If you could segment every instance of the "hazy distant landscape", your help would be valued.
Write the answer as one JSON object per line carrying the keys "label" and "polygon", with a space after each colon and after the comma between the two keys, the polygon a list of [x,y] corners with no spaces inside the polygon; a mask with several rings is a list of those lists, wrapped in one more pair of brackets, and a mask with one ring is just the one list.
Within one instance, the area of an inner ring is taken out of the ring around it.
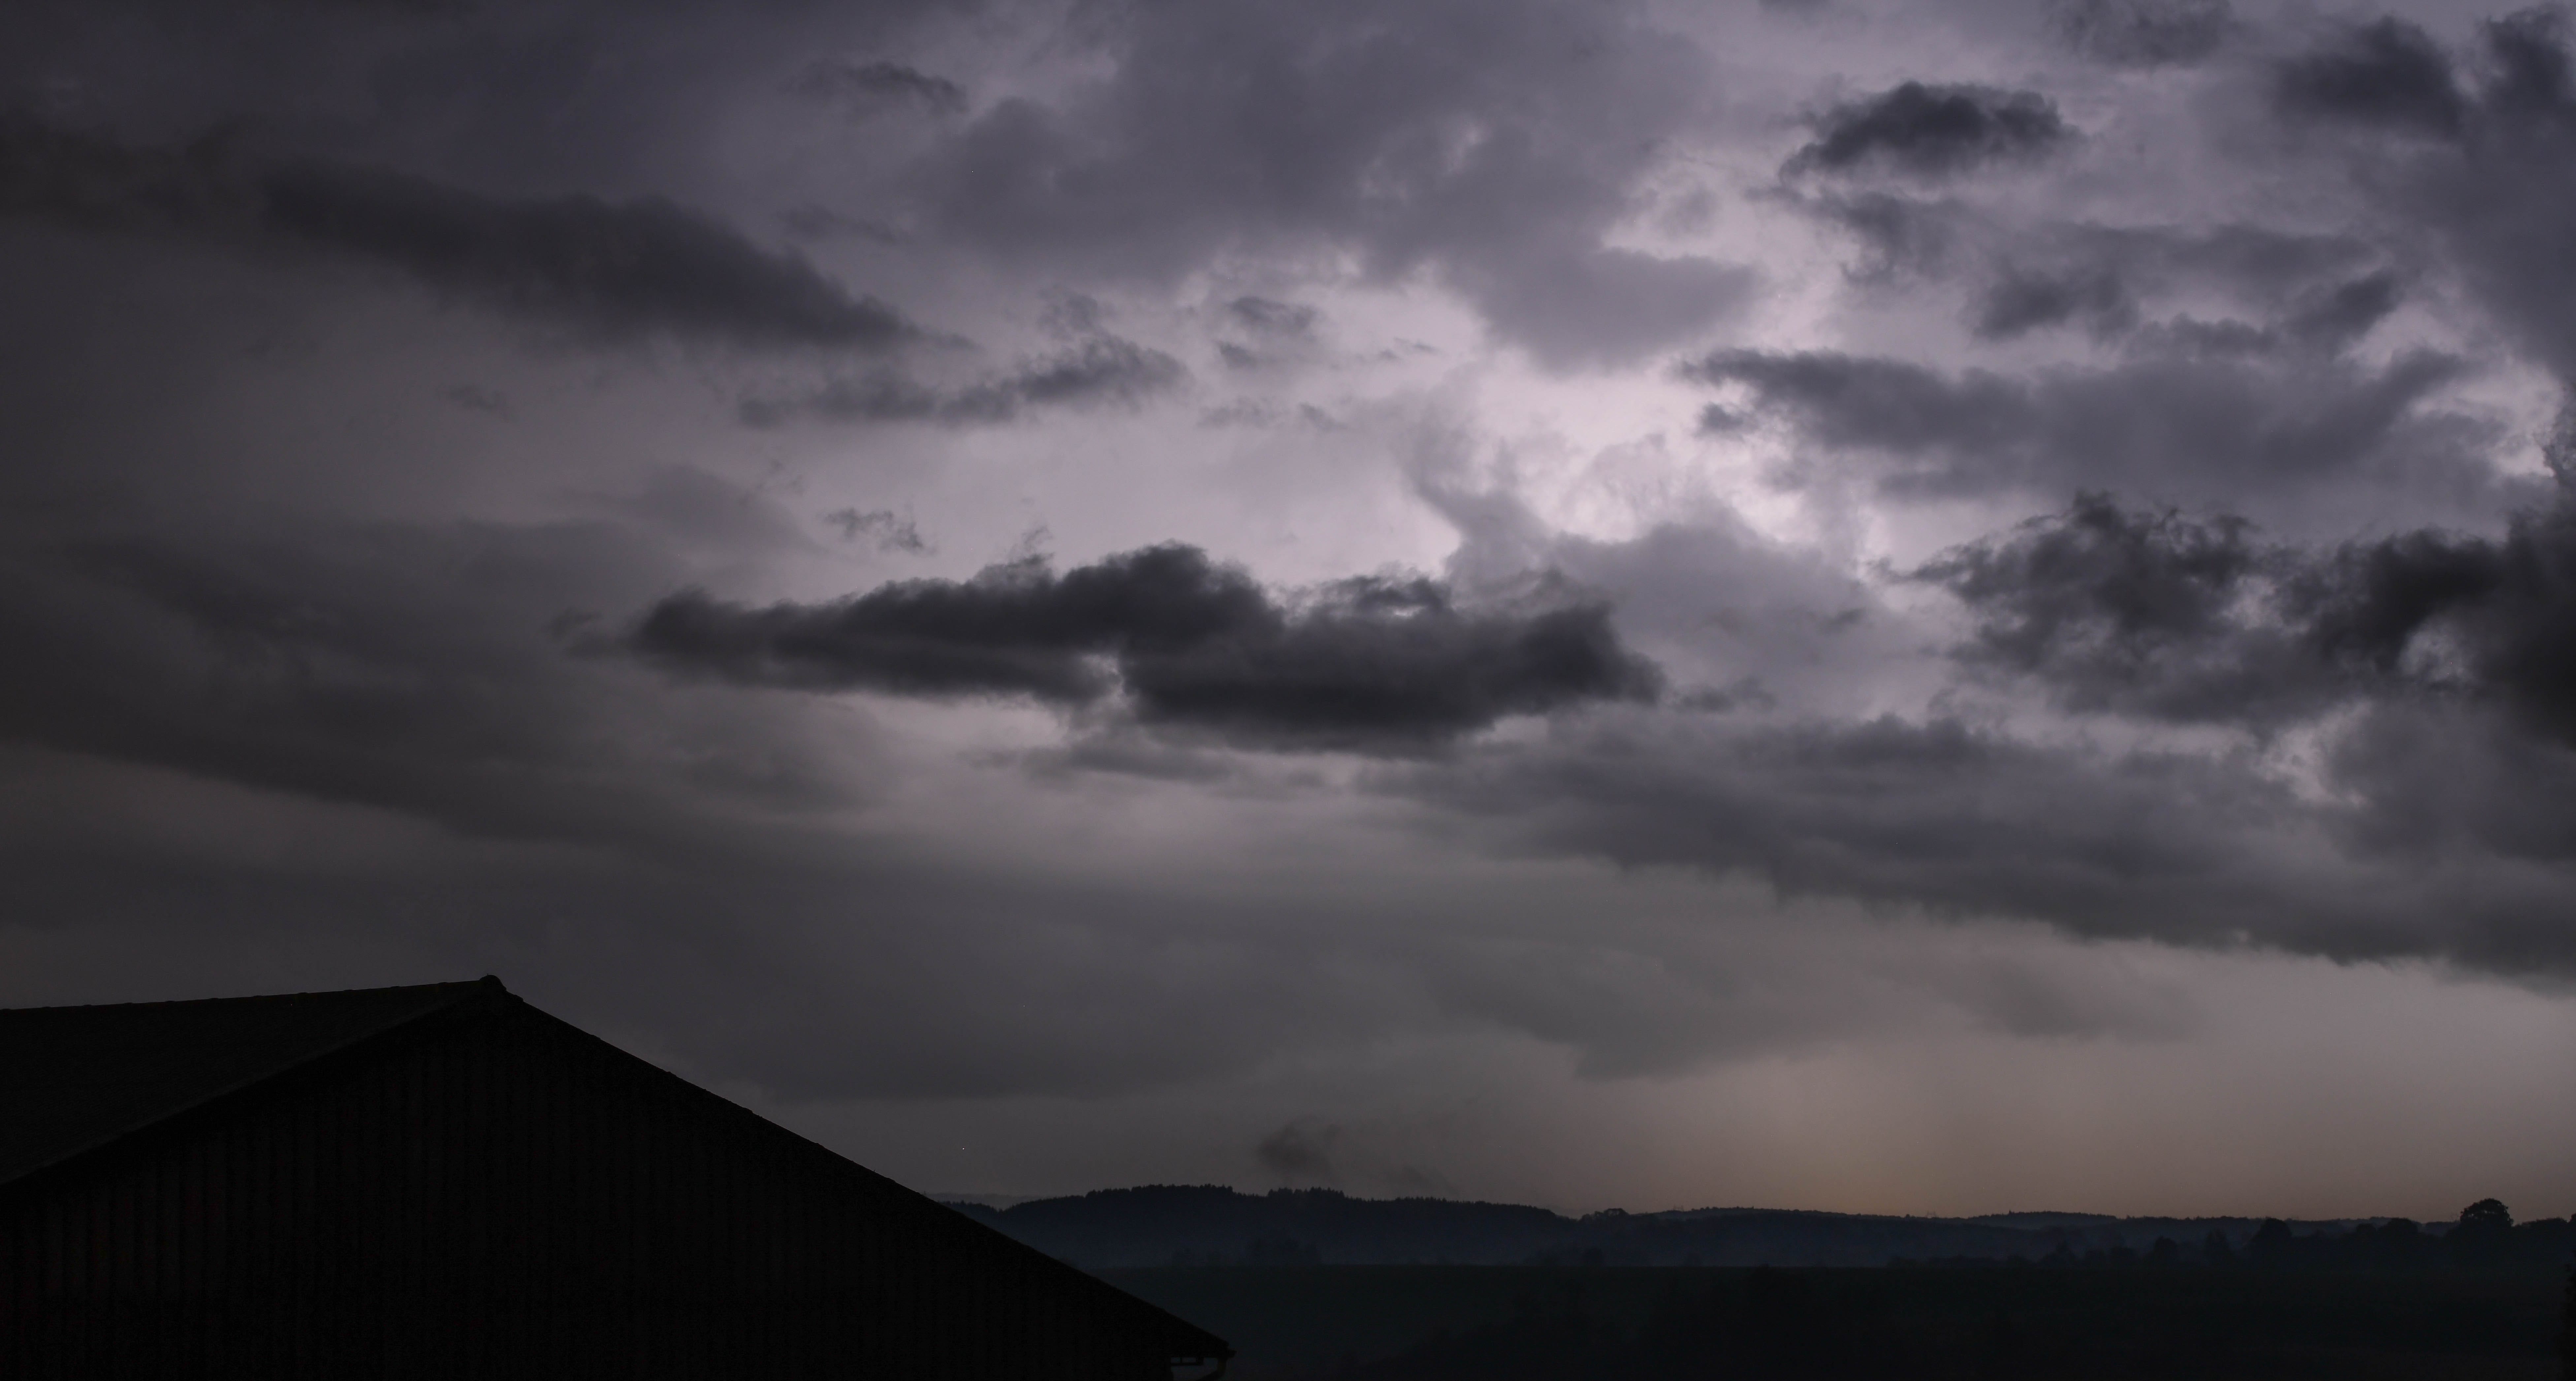
{"label": "hazy distant landscape", "polygon": [[1010,1203],[1006,1208],[953,1196],[951,1205],[1049,1254],[1089,1269],[1329,1265],[1438,1265],[1648,1267],[1876,1267],[1897,1264],[2204,1265],[2343,1266],[2407,1270],[2453,1265],[2550,1267],[2567,1263],[2576,1230],[2566,1218],[2516,1223],[2491,1199],[2467,1226],[2396,1219],[2268,1220],[2249,1217],[2127,1217],[2071,1212],[2022,1212],[1966,1218],[1908,1217],[1757,1208],[1712,1208],[1643,1213],[1613,1210],[1571,1218],[1539,1207],[1423,1198],[1362,1199],[1329,1189],[1278,1190],[1255,1196],[1220,1186],[1148,1186]]}
{"label": "hazy distant landscape", "polygon": [[2131,1217],[2048,1211],[1944,1219],[1737,1208],[1566,1216],[1537,1207],[1418,1198],[1367,1200],[1320,1188],[1252,1195],[1217,1186],[1153,1186],[1009,1203],[950,1201],[963,1212],[1227,1336],[1241,1352],[1230,1374],[1259,1381],[1350,1376],[1394,1381],[1635,1376],[2116,1376],[2556,1378],[2572,1296],[2565,1282],[2576,1226],[2564,1218],[2515,1223],[2503,1204],[2483,1199],[2454,1222]]}

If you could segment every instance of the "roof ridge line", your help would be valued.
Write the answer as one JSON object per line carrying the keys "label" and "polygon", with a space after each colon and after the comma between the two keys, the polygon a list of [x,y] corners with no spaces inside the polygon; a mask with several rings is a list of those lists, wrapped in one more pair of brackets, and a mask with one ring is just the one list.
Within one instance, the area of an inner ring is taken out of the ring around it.
{"label": "roof ridge line", "polygon": [[24,1168],[0,1183],[0,1192],[6,1192],[57,1167],[101,1151],[120,1142],[287,1075],[474,998],[490,994],[514,998],[495,975],[485,975],[479,979],[440,984],[392,985],[382,988],[333,990],[328,992],[269,994],[230,998],[184,999],[153,1003],[77,1004],[67,1010],[125,1007],[157,1007],[298,997],[324,997],[366,992],[378,993],[446,988],[455,990],[446,1000],[372,1026],[348,1038],[256,1073],[67,1149],[39,1163]]}

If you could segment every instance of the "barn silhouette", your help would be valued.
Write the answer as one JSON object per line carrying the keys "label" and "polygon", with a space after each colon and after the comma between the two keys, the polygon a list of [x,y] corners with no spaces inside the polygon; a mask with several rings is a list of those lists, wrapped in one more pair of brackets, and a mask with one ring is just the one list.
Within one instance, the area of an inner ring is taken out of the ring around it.
{"label": "barn silhouette", "polygon": [[1169,1381],[1178,1365],[1224,1363],[1225,1342],[527,1005],[491,977],[476,982],[299,995],[0,1011],[0,1377],[974,1377]]}

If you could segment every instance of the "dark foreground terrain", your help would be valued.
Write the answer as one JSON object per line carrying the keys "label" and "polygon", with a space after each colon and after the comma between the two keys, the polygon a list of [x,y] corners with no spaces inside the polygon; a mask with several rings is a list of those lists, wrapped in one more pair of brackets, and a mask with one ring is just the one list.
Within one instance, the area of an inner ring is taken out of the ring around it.
{"label": "dark foreground terrain", "polygon": [[1114,1283],[1226,1337],[1240,1350],[1229,1377],[1245,1381],[1591,1381],[1595,1378],[2310,1378],[2557,1381],[2566,1278],[2558,1268],[2412,1272],[2133,1268],[2098,1270],[2011,1266],[1845,1269],[1396,1266],[1169,1267],[1102,1271]]}

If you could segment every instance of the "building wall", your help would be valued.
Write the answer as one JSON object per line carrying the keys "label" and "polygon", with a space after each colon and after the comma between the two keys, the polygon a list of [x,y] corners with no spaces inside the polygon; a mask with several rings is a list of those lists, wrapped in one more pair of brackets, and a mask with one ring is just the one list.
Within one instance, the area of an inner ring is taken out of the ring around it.
{"label": "building wall", "polygon": [[0,1376],[216,1375],[438,1377],[961,1377],[1168,1378],[1173,1326],[1167,1317],[498,993],[408,1027],[125,1145],[0,1191]]}

